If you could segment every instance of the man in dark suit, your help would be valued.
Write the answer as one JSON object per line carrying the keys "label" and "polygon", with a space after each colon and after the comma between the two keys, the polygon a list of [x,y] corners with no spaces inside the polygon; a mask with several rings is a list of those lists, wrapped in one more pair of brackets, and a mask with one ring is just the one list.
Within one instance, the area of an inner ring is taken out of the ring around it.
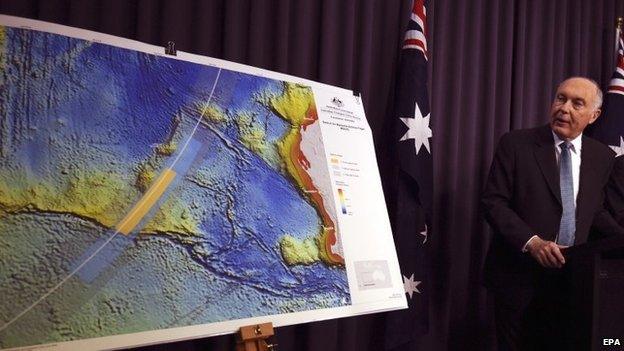
{"label": "man in dark suit", "polygon": [[567,305],[565,277],[561,268],[566,264],[561,248],[586,242],[591,229],[607,234],[620,233],[621,229],[603,207],[604,191],[615,156],[608,147],[582,135],[584,128],[598,118],[603,95],[597,84],[587,78],[575,77],[560,83],[551,107],[550,124],[532,129],[512,131],[503,136],[498,145],[482,200],[485,216],[494,232],[486,263],[486,286],[494,294],[497,335],[499,350],[565,349],[566,325],[570,321],[566,313],[572,306]]}

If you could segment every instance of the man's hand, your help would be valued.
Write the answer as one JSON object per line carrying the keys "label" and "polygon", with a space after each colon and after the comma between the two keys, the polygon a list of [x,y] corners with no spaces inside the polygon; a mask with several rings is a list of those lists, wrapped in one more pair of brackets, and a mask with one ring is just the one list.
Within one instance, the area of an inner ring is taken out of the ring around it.
{"label": "man's hand", "polygon": [[565,263],[565,259],[562,254],[560,249],[567,247],[559,245],[554,242],[544,240],[538,237],[536,237],[527,244],[527,250],[535,260],[537,260],[543,267],[552,268],[561,268]]}

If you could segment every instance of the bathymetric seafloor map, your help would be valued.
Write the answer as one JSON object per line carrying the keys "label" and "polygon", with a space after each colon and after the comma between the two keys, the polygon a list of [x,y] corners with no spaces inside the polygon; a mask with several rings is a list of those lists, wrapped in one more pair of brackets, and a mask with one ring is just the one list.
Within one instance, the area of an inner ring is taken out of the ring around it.
{"label": "bathymetric seafloor map", "polygon": [[[329,170],[322,145],[313,90],[309,86],[146,53],[42,31],[6,26],[0,27],[0,297],[0,349],[95,338],[348,306],[352,303],[333,194],[327,185]],[[312,142],[320,152],[309,152]]]}

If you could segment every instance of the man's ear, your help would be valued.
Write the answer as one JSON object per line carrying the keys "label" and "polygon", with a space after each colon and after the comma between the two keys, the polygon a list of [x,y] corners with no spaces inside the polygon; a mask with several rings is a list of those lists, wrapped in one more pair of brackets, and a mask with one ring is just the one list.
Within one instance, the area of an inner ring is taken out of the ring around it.
{"label": "man's ear", "polygon": [[591,118],[589,123],[591,124],[595,122],[597,120],[601,113],[601,109],[596,109],[596,111],[594,111],[592,118]]}

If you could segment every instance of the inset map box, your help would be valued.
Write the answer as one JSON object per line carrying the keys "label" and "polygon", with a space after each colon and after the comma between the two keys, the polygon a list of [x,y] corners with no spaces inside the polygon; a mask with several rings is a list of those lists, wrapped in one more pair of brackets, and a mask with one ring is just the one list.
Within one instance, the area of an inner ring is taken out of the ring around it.
{"label": "inset map box", "polygon": [[358,261],[354,262],[357,284],[359,290],[366,290],[386,288],[392,287],[388,262],[384,260],[378,260],[374,261]]}

